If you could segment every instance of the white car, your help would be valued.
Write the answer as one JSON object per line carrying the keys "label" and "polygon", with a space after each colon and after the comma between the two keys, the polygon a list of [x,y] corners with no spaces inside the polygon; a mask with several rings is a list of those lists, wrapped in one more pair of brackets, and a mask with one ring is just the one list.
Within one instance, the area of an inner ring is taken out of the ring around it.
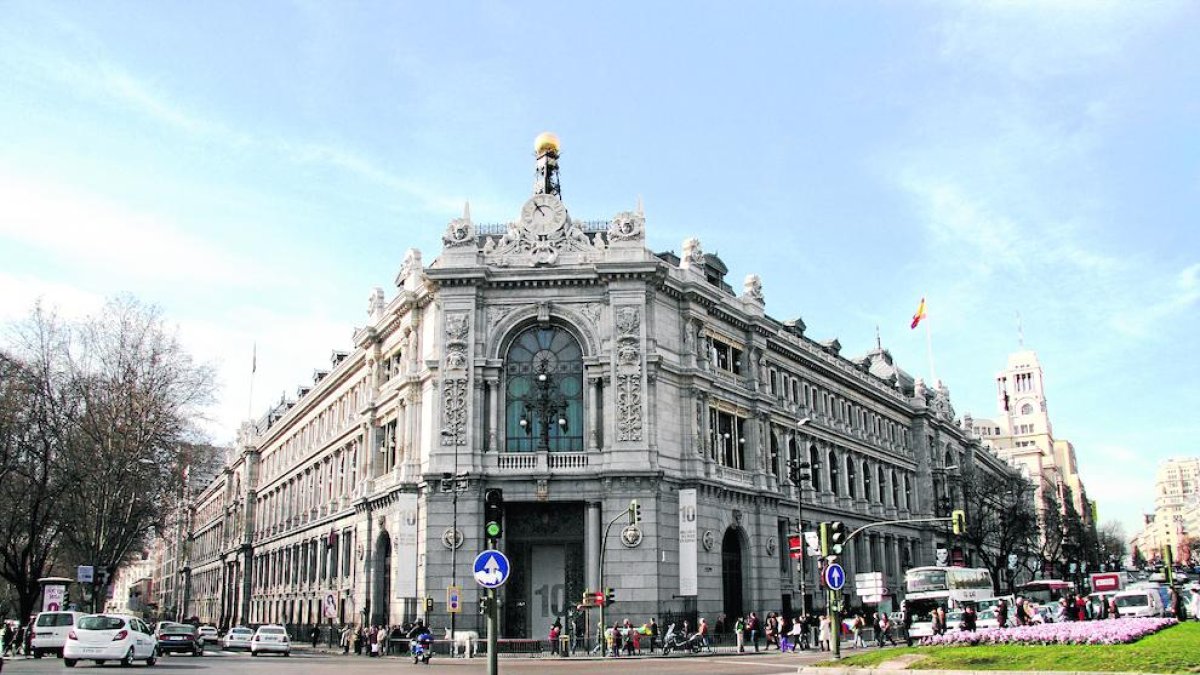
{"label": "white car", "polygon": [[84,613],[67,611],[39,612],[34,623],[34,632],[31,641],[32,654],[36,658],[41,658],[44,654],[51,653],[60,655],[67,639],[67,635]]}
{"label": "white car", "polygon": [[251,639],[250,650],[252,656],[257,656],[261,653],[282,653],[285,657],[290,655],[290,643],[286,631],[282,625],[263,625],[258,628]]}
{"label": "white car", "polygon": [[208,625],[204,626],[200,626],[197,631],[202,643],[217,643],[219,639],[218,631],[215,627]]}
{"label": "white car", "polygon": [[221,646],[223,650],[243,649],[250,650],[252,639],[254,635],[254,631],[246,627],[238,626],[230,629],[221,640]]}
{"label": "white car", "polygon": [[1136,617],[1160,617],[1165,614],[1159,593],[1154,589],[1139,589],[1118,592],[1114,597],[1121,618]]}
{"label": "white car", "polygon": [[68,635],[63,650],[63,664],[70,669],[80,660],[91,660],[102,666],[107,661],[119,661],[122,666],[130,666],[134,661],[144,660],[149,667],[156,663],[156,638],[151,633],[151,628],[138,618],[126,615],[106,614],[82,616]]}

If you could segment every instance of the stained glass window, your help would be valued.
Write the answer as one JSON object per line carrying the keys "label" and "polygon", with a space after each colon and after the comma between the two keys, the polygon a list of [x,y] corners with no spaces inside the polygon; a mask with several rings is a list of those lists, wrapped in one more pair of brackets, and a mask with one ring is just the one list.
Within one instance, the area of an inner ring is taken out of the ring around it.
{"label": "stained glass window", "polygon": [[554,327],[533,327],[521,333],[510,347],[505,365],[506,387],[505,427],[507,452],[530,452],[543,448],[553,452],[583,452],[584,429],[583,406],[583,365],[581,348],[577,340],[563,329]]}

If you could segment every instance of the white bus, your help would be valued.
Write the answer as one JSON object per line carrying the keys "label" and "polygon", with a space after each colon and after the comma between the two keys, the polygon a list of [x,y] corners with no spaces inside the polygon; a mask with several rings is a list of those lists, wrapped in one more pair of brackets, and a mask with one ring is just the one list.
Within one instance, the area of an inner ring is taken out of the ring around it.
{"label": "white bus", "polygon": [[940,607],[949,612],[995,596],[991,573],[985,568],[941,567],[920,567],[907,570],[905,577],[906,594],[905,601],[912,620],[910,635],[913,639],[932,635],[932,612]]}

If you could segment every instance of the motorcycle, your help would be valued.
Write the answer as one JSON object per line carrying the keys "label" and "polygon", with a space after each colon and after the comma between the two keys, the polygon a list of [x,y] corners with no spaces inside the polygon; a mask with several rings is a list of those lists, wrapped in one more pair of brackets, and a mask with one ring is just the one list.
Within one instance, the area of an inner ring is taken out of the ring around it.
{"label": "motorcycle", "polygon": [[414,664],[422,663],[428,664],[432,654],[432,647],[433,639],[430,633],[426,632],[421,634],[413,641],[411,651]]}
{"label": "motorcycle", "polygon": [[680,633],[675,632],[675,624],[671,624],[663,638],[663,652],[664,656],[668,656],[674,651],[698,653],[703,649],[703,642],[698,634],[690,636]]}

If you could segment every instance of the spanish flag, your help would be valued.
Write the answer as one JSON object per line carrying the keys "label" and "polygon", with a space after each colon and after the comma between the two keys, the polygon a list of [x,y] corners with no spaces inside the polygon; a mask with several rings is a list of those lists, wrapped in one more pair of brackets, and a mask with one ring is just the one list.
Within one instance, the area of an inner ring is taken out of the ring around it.
{"label": "spanish flag", "polygon": [[922,297],[916,312],[913,317],[911,324],[910,329],[915,329],[921,321],[927,317],[925,299]]}

